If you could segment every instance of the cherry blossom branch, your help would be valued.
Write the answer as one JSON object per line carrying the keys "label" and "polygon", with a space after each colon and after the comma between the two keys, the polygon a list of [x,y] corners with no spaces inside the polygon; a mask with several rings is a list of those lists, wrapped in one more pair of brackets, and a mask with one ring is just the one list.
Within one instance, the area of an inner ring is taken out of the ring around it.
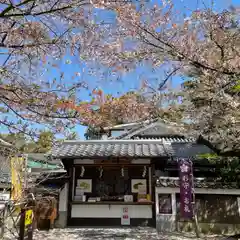
{"label": "cherry blossom branch", "polygon": [[[135,28],[136,27],[140,28],[140,29],[148,34],[156,40],[170,49],[172,51],[165,49],[165,53],[168,54],[169,54],[176,58],[176,60],[181,61],[189,61],[193,66],[202,68],[203,69],[210,70],[214,72],[217,72],[228,75],[240,75],[240,72],[235,72],[226,70],[221,70],[210,66],[203,63],[198,60],[195,60],[187,56],[173,45],[172,44],[165,41],[157,36],[152,32],[146,28],[141,26],[141,25],[136,24]],[[150,42],[150,40],[146,38],[147,43],[148,43],[153,46],[158,48],[163,49],[163,47],[162,47]]]}
{"label": "cherry blossom branch", "polygon": [[200,135],[197,140],[197,143],[202,144],[210,148],[211,149],[220,156],[235,157],[240,157],[240,151],[239,149],[227,151],[222,152],[221,150],[215,147],[213,143],[212,144],[209,140],[205,139],[202,135]]}
{"label": "cherry blossom branch", "polygon": [[178,67],[176,68],[170,72],[167,76],[162,82],[162,83],[159,84],[158,90],[161,90],[172,76],[178,72],[181,68],[182,67]]}
{"label": "cherry blossom branch", "polygon": [[[71,5],[71,4],[66,6],[54,8],[57,4],[58,0],[49,10],[47,10],[39,12],[32,13],[31,9],[21,13],[5,14],[7,13],[15,8],[14,5],[12,5],[7,8],[0,13],[0,18],[21,17],[19,16],[38,16],[50,14],[57,12],[59,12],[70,9],[74,8],[76,7]],[[78,7],[81,6],[88,5],[89,3],[84,0],[83,0],[79,2]],[[26,0],[26,1],[16,5],[16,7],[22,6],[34,0]]]}

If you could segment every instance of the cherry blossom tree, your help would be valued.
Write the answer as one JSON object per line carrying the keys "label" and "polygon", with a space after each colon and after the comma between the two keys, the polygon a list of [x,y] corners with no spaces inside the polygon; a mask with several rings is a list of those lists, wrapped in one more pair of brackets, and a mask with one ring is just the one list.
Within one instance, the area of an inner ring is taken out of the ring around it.
{"label": "cherry blossom tree", "polygon": [[[133,69],[140,64],[150,64],[155,68],[168,68],[167,74],[154,92],[160,92],[172,76],[177,74],[183,76],[186,81],[182,90],[177,94],[172,94],[172,98],[179,99],[178,111],[182,113],[181,118],[182,123],[179,130],[199,136],[201,141],[207,143],[220,154],[227,155],[239,155],[240,143],[239,124],[240,120],[239,109],[240,105],[239,94],[240,63],[239,9],[233,8],[219,13],[210,8],[194,11],[187,17],[181,17],[181,13],[176,11],[171,1],[163,1],[160,5],[141,2],[140,4],[128,4],[101,2],[95,1],[94,5],[116,13],[117,19],[114,24],[105,26],[95,25],[88,29],[88,36],[91,36],[91,42],[85,42],[82,53],[86,59],[92,58],[96,61],[100,61],[112,69],[112,71],[124,73]],[[169,107],[170,112],[176,110]],[[159,97],[162,101],[162,93]]]}
{"label": "cherry blossom tree", "polygon": [[[15,2],[6,0],[1,2],[0,22],[1,28],[1,54],[5,58],[0,69],[1,79],[0,87],[1,113],[0,123],[12,131],[24,132],[33,135],[37,132],[35,128],[36,124],[44,124],[54,127],[56,131],[62,131],[78,123],[86,123],[96,125],[107,120],[114,123],[112,112],[116,112],[124,118],[139,104],[143,116],[151,118],[152,112],[148,106],[142,109],[143,105],[132,96],[127,98],[122,101],[110,98],[101,103],[85,103],[76,98],[76,88],[88,88],[82,80],[72,85],[60,82],[65,78],[61,75],[59,81],[42,78],[42,74],[48,67],[56,67],[53,60],[62,58],[68,52],[85,62],[108,67],[112,75],[121,75],[133,69],[140,64],[151,65],[153,70],[157,68],[163,68],[166,74],[152,93],[151,103],[161,109],[160,117],[174,123],[174,127],[179,126],[179,131],[192,133],[213,144],[220,153],[235,151],[239,149],[239,110],[239,56],[239,10],[234,8],[228,11],[216,12],[209,8],[193,11],[189,16],[185,16],[176,10],[173,3],[169,0],[155,4],[145,1],[136,2],[124,1],[97,1],[58,0],[50,1],[24,0]],[[166,91],[165,86],[175,74],[183,76],[195,86],[191,88],[185,84],[183,91],[177,92],[170,89]],[[106,14],[115,14],[116,18],[109,22],[96,18],[96,8],[103,8]],[[134,106],[123,112],[121,107],[125,101]],[[145,89],[152,89],[146,78],[144,84]],[[98,111],[92,111],[94,105],[101,106]],[[97,113],[101,113],[101,118],[96,118]],[[73,107],[68,108],[66,104],[71,103]],[[187,76],[191,71],[192,77]],[[167,100],[172,103],[166,105]],[[119,110],[109,110],[114,108]]]}
{"label": "cherry blossom tree", "polygon": [[106,94],[100,89],[96,89],[92,91],[92,97],[91,101],[85,102],[76,103],[72,101],[66,101],[57,107],[65,109],[70,109],[79,113],[81,117],[81,124],[95,128],[101,129],[101,128],[113,126],[119,124],[145,120],[150,117],[152,118],[156,118],[161,110],[155,104],[155,102],[150,99],[145,98],[144,96],[137,92],[128,92],[120,96],[116,97],[112,95]]}
{"label": "cherry blossom tree", "polygon": [[65,99],[70,99],[76,90],[87,86],[80,81],[78,83],[66,85],[61,74],[60,79],[45,79],[44,74],[48,69],[57,68],[55,61],[62,58],[73,44],[72,39],[74,29],[77,31],[89,21],[84,17],[83,7],[90,2],[83,0],[77,1],[53,0],[49,1],[29,0],[13,1],[6,0],[1,1],[0,20],[0,47],[1,57],[0,74],[1,78],[0,83],[0,124],[1,128],[5,127],[11,132],[20,132],[28,135],[34,137],[38,136],[38,126],[42,126],[51,127],[53,131],[58,132],[64,131],[66,127],[71,127],[72,121],[78,116],[68,111],[63,111],[56,108],[57,104]]}

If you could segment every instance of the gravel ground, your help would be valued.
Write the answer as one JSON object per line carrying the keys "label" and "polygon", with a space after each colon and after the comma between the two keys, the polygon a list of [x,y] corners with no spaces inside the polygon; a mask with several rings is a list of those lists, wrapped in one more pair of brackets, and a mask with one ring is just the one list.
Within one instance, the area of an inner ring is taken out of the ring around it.
{"label": "gravel ground", "polygon": [[[77,240],[135,240],[192,240],[197,239],[194,234],[182,234],[178,233],[164,234],[157,234],[156,230],[152,228],[148,228],[144,227],[145,228],[79,228],[55,229],[48,231],[35,231],[34,240]],[[200,239],[218,240],[223,239],[222,237],[212,236],[206,236]],[[11,240],[15,239],[14,237],[9,235],[10,236],[3,238],[6,240]]]}

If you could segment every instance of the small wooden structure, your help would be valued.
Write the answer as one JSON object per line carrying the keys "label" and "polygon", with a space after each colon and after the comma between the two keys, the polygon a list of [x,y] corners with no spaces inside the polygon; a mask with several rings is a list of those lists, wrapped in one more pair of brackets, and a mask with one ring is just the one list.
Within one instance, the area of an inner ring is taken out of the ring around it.
{"label": "small wooden structure", "polygon": [[118,130],[119,132],[117,137],[108,137],[112,135],[108,132],[107,136],[103,136],[104,140],[67,141],[58,146],[54,147],[51,153],[52,159],[61,159],[69,176],[69,180],[65,185],[60,195],[59,212],[63,215],[65,225],[72,226],[104,226],[144,226],[148,225],[152,226],[156,226],[156,208],[155,181],[156,169],[165,174],[171,174],[178,177],[178,171],[175,167],[176,163],[176,157],[195,156],[200,153],[212,152],[207,147],[195,143],[195,141],[175,133],[171,129],[160,122],[151,122],[113,127],[115,136]]}

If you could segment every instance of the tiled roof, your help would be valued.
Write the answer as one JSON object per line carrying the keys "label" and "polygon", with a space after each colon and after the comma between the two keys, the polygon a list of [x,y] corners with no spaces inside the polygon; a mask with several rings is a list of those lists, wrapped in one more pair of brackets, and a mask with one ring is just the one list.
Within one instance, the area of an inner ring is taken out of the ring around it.
{"label": "tiled roof", "polygon": [[52,158],[73,158],[80,157],[78,158],[87,157],[111,157],[109,156],[118,157],[182,157],[193,157],[201,153],[205,153],[209,152],[209,149],[203,145],[192,143],[172,143],[160,140],[86,140],[84,141],[66,141],[60,145],[53,148],[50,154]]}
{"label": "tiled roof", "polygon": [[172,135],[176,134],[172,127],[170,127],[168,123],[163,120],[158,119],[154,119],[152,120],[141,122],[130,130],[126,132],[117,137],[112,137],[109,139],[131,139],[136,136],[153,136],[153,137],[166,135]]}
{"label": "tiled roof", "polygon": [[167,141],[164,145],[166,150],[170,156],[177,157],[195,157],[198,155],[203,154],[210,153],[214,152],[211,149],[204,145],[195,143],[193,142],[184,143],[178,142],[174,142],[168,143]]}
{"label": "tiled roof", "polygon": [[110,156],[123,157],[150,157],[167,156],[167,152],[165,151],[164,146],[162,141],[152,141],[122,140],[88,140],[84,141],[65,141],[62,145],[54,147],[50,155],[55,158],[81,157],[106,157]]}
{"label": "tiled roof", "polygon": [[156,136],[151,137],[145,136],[135,136],[137,137],[133,137],[132,139],[137,140],[161,140],[166,142],[175,143],[184,143],[195,142],[195,139],[189,138],[180,137],[176,136],[177,137],[171,136],[168,137],[164,136],[158,136],[154,137]]}
{"label": "tiled roof", "polygon": [[141,127],[158,121],[158,118],[154,118],[156,119],[151,119],[139,121],[128,123],[121,124],[110,127],[104,127],[104,130],[108,130],[125,129],[134,129],[139,128],[139,126]]}
{"label": "tiled roof", "polygon": [[139,122],[135,124],[132,123],[132,128],[127,131],[116,137],[113,137],[115,136],[108,138],[111,139],[128,139],[136,133],[134,132],[137,132],[143,129],[144,129],[151,124],[156,122],[159,120],[157,119],[151,119],[153,120],[148,120],[140,122]]}
{"label": "tiled roof", "polygon": [[[200,188],[219,189],[239,189],[239,184],[235,182],[227,183],[222,182],[222,181],[217,179],[213,179],[195,178],[194,181],[194,187],[196,188]],[[156,184],[157,187],[162,187],[179,188],[179,178],[167,177],[161,177],[157,179]]]}

